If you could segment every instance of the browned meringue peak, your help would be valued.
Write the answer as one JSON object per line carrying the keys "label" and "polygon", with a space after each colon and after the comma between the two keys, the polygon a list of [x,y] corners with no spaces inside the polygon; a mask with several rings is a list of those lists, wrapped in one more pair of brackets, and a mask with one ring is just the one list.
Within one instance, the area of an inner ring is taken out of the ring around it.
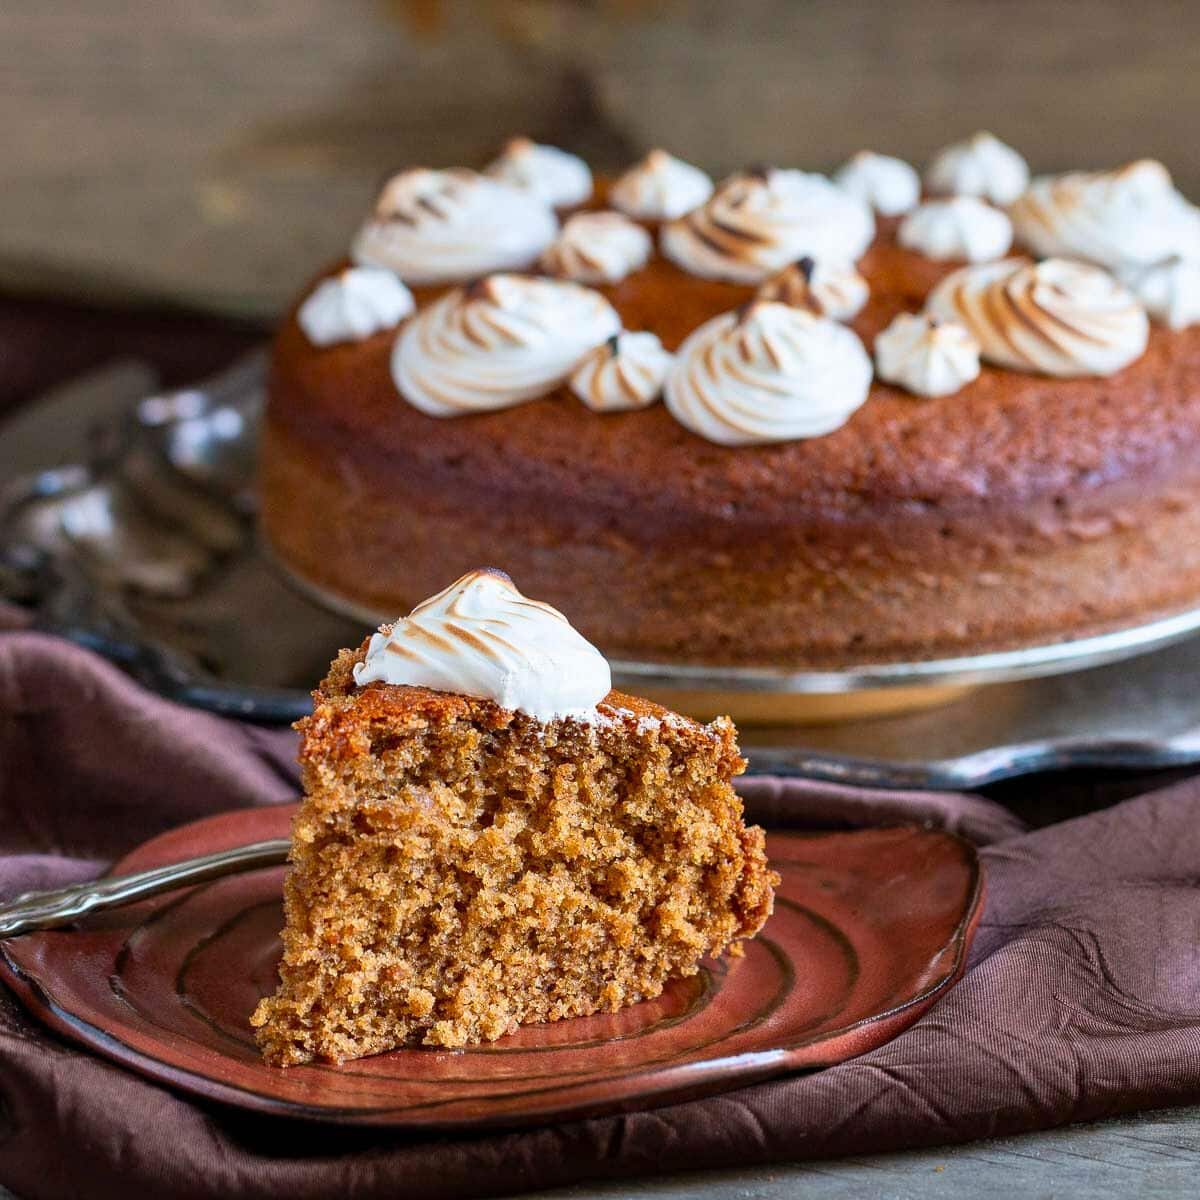
{"label": "browned meringue peak", "polygon": [[800,257],[809,256],[819,261],[854,262],[865,252],[874,235],[874,217],[870,207],[823,176],[797,170],[766,167],[728,177],[704,206],[663,226],[660,237],[661,251],[681,268],[699,276],[746,284],[758,284]]}
{"label": "browned meringue peak", "polygon": [[395,174],[382,189],[373,214],[356,235],[351,254],[357,264],[388,268],[410,284],[426,285],[461,281],[494,271],[528,267],[554,238],[558,223],[551,209],[531,194],[469,170],[416,168]]}
{"label": "browned meringue peak", "polygon": [[524,136],[510,139],[504,146],[501,153],[484,171],[487,175],[530,193],[549,206],[557,208],[570,207],[586,202],[594,191],[591,170],[581,158],[557,147],[538,143]]}
{"label": "browned meringue peak", "polygon": [[1157,263],[1127,267],[1117,272],[1118,277],[1145,306],[1151,318],[1177,331],[1200,322],[1200,260],[1176,256]]}
{"label": "browned meringue peak", "polygon": [[404,400],[429,416],[450,417],[500,409],[545,395],[564,382],[583,357],[620,330],[620,317],[601,294],[576,283],[511,274],[497,274],[448,293],[420,311],[404,327],[394,346],[391,362],[393,381]]}
{"label": "browned meringue peak", "polygon": [[868,398],[873,364],[855,333],[842,324],[778,302],[757,300],[704,323],[683,342],[663,392],[668,410],[682,425],[707,440],[727,447],[763,444],[823,436],[841,427]]}
{"label": "browned meringue peak", "polygon": [[1011,369],[1060,377],[1104,376],[1116,372],[1142,355],[1147,345],[1149,322],[1145,311],[1132,294],[1104,270],[1066,259],[1048,259],[1039,263],[1010,259],[962,268],[944,279],[927,298],[926,312],[939,320],[962,323],[975,338],[985,361]]}
{"label": "browned meringue peak", "polygon": [[553,606],[524,597],[504,572],[486,568],[469,572],[441,592],[415,607],[409,616],[381,629],[370,638],[365,659],[354,667],[354,681],[361,686],[374,682],[421,687],[491,700],[503,708],[520,711],[544,722],[568,717],[590,723],[599,719],[595,709],[612,688],[608,662]]}
{"label": "browned meringue peak", "polygon": [[852,265],[819,263],[810,257],[804,257],[787,267],[760,286],[755,299],[779,302],[839,321],[851,320],[865,306],[870,294],[869,284]]}
{"label": "browned meringue peak", "polygon": [[897,231],[897,241],[902,246],[936,260],[964,259],[970,262],[982,262],[1000,258],[1009,252],[1012,241],[1012,224],[1005,213],[974,196],[958,195],[949,198],[924,202],[905,216]]}
{"label": "browned meringue peak", "polygon": [[1079,258],[1115,270],[1150,266],[1176,256],[1193,260],[1200,258],[1200,211],[1178,192],[1165,165],[1146,158],[1112,171],[1080,172],[1036,178],[1012,206],[1011,214],[1017,238],[1036,255]]}
{"label": "browned meringue peak", "polygon": [[569,379],[571,390],[590,410],[601,413],[638,410],[649,406],[659,397],[666,377],[674,361],[674,355],[664,349],[659,338],[654,333],[622,331],[594,350],[580,363]]}
{"label": "browned meringue peak", "polygon": [[321,281],[299,306],[296,315],[298,323],[311,343],[324,347],[347,341],[361,341],[380,331],[394,327],[414,310],[415,302],[411,292],[394,273],[382,268],[359,266],[347,268]]}
{"label": "browned meringue peak", "polygon": [[1029,180],[1029,169],[1023,157],[1015,150],[987,131],[980,131],[964,141],[945,147],[935,158],[926,170],[925,183],[932,194],[978,196],[1000,206],[1011,204],[1025,189]]}
{"label": "browned meringue peak", "polygon": [[857,153],[833,174],[834,183],[871,205],[876,212],[884,216],[898,216],[911,210],[920,201],[921,185],[918,173],[910,164],[898,158],[863,149]]}
{"label": "browned meringue peak", "polygon": [[646,221],[669,220],[680,217],[707,201],[713,191],[713,181],[700,169],[671,155],[662,149],[654,149],[617,179],[608,193],[610,203],[630,216]]}
{"label": "browned meringue peak", "polygon": [[955,393],[980,374],[980,346],[966,327],[956,322],[943,322],[924,314],[900,313],[877,337],[874,346],[877,378],[904,388],[916,395],[927,397],[945,396]]}
{"label": "browned meringue peak", "polygon": [[567,220],[556,239],[542,255],[541,266],[548,274],[586,284],[612,284],[644,265],[652,251],[652,241],[645,229],[620,213],[608,211],[578,213]]}

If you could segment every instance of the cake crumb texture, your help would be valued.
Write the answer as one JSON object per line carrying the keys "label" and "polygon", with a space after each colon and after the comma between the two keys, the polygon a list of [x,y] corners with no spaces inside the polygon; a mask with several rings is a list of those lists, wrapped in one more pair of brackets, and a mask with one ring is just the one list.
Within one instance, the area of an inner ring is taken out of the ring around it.
{"label": "cake crumb texture", "polygon": [[299,723],[304,799],[294,822],[279,991],[261,1001],[252,1018],[265,1060],[279,1067],[318,1059],[335,1063],[408,1044],[454,1047],[497,1038],[524,1024],[612,1010],[659,994],[671,977],[695,974],[703,956],[738,950],[738,940],[755,934],[770,914],[776,877],[767,866],[762,829],[745,826],[731,779],[745,768],[727,718],[703,726],[644,701],[611,692],[594,723],[566,720],[542,724],[483,700],[384,683],[355,688],[350,671],[366,649],[341,653],[314,697],[314,714]]}

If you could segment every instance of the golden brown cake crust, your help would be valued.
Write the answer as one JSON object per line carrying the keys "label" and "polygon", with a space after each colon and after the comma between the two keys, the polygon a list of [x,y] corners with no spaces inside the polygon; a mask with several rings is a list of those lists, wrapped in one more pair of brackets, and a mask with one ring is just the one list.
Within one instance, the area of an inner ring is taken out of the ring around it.
{"label": "golden brown cake crust", "polygon": [[[330,728],[342,715],[356,731],[375,722],[408,721],[416,713],[421,720],[471,719],[488,728],[502,728],[516,722],[529,723],[530,719],[485,699],[421,687],[374,682],[361,686],[354,682],[354,667],[365,660],[371,638],[367,636],[357,648],[344,650],[334,659],[325,678],[312,693],[313,713],[294,726],[302,733],[301,757],[310,753],[323,757],[359,753]],[[645,698],[611,690],[597,707],[607,726],[632,735],[644,721],[669,722],[675,742],[682,748],[695,750],[719,747],[720,769],[731,777],[744,773],[747,764],[737,748],[736,732],[730,719],[722,717],[706,725]],[[319,723],[323,724],[319,736],[309,737]]]}
{"label": "golden brown cake crust", "polygon": [[365,645],[341,654],[314,695],[314,714],[299,723],[304,800],[294,821],[279,992],[263,1001],[252,1018],[265,1058],[276,1065],[357,1057],[413,1041],[450,1047],[501,1036],[520,1024],[611,1010],[658,994],[671,977],[694,974],[705,954],[721,954],[757,932],[770,914],[776,877],[766,864],[763,830],[745,826],[731,779],[745,767],[727,718],[704,726],[637,698],[610,693],[593,724],[570,719],[544,724],[486,701],[419,688],[376,683],[357,688],[351,678]]}
{"label": "golden brown cake crust", "polygon": [[[264,529],[279,558],[299,575],[375,611],[403,612],[444,578],[476,561],[498,561],[527,589],[570,611],[580,630],[610,655],[803,666],[933,655],[1048,640],[1187,606],[1200,599],[1200,330],[1153,329],[1145,356],[1110,378],[1057,380],[990,368],[958,395],[922,400],[876,381],[867,404],[830,436],[766,447],[726,448],[710,444],[677,424],[661,405],[642,412],[598,415],[563,391],[509,410],[457,419],[430,419],[398,398],[388,369],[393,334],[322,350],[311,347],[290,316],[277,338],[263,455]],[[670,348],[704,320],[749,298],[751,289],[696,279],[659,257],[606,292],[629,328],[654,330]],[[899,312],[918,309],[929,289],[956,264],[937,264],[895,244],[895,222],[880,221],[880,236],[859,267],[871,284],[871,299],[853,325],[867,343]]]}

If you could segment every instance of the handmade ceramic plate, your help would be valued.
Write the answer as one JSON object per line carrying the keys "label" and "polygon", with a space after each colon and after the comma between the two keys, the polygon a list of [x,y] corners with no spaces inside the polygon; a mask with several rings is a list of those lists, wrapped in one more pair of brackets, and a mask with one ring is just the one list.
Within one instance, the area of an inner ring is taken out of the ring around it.
{"label": "handmade ceramic plate", "polygon": [[[952,835],[907,827],[846,833],[768,835],[768,854],[783,878],[773,916],[742,957],[705,962],[697,976],[671,983],[662,996],[616,1013],[529,1027],[496,1042],[456,1052],[416,1047],[345,1064],[270,1069],[258,1057],[247,1020],[259,997],[273,989],[280,947],[282,867],[233,876],[93,918],[70,930],[32,934],[0,943],[0,969],[30,1010],[58,1032],[135,1071],[186,1092],[257,1111],[344,1123],[415,1127],[509,1125],[644,1107],[729,1089],[785,1072],[830,1065],[873,1049],[912,1023],[960,977],[980,911],[983,881],[974,849]],[[237,811],[186,826],[145,843],[114,867],[120,874],[287,833],[293,808]]]}

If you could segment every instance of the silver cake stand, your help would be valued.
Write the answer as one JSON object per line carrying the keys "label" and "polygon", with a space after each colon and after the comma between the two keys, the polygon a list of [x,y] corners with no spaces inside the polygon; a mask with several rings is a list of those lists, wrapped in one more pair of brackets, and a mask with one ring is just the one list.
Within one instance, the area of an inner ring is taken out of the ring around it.
{"label": "silver cake stand", "polygon": [[[339,647],[358,643],[368,628],[393,615],[365,611],[287,577],[265,554],[254,534],[255,458],[265,360],[257,354],[215,380],[180,392],[146,395],[146,371],[127,367],[86,381],[29,409],[0,436],[0,537],[0,595],[30,607],[37,625],[97,650],[164,695],[206,709],[266,723],[290,723],[308,710],[308,691]],[[1143,768],[1200,763],[1200,615],[1198,609],[1071,641],[938,660],[858,666],[839,672],[613,661],[615,685],[701,715],[732,710],[752,769],[881,786],[968,787],[1033,771],[1078,766]],[[47,446],[73,461],[43,465]]]}

